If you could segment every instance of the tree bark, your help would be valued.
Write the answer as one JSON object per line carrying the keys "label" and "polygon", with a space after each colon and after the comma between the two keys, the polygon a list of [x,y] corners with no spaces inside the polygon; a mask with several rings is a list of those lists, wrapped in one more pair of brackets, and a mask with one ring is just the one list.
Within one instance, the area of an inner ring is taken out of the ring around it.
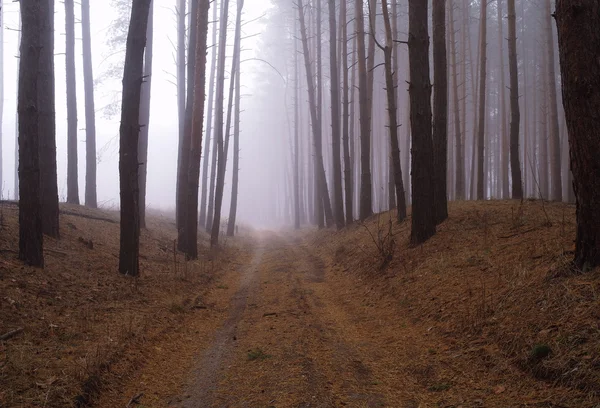
{"label": "tree bark", "polygon": [[209,10],[209,0],[199,0],[196,18],[192,18],[192,23],[196,25],[196,39],[194,84],[193,109],[191,132],[191,143],[188,180],[186,211],[186,222],[184,226],[186,233],[186,254],[188,259],[198,259],[197,245],[198,237],[198,199],[202,137],[204,118],[206,63]]}
{"label": "tree bark", "polygon": [[437,225],[448,218],[447,190],[448,122],[448,91],[447,68],[446,31],[446,0],[433,0],[432,7],[433,17],[432,21],[433,27],[433,51],[434,83],[433,127],[434,179],[434,191],[435,217]]}
{"label": "tree bark", "polygon": [[119,170],[120,176],[120,211],[121,215],[120,232],[120,243],[119,272],[124,275],[139,276],[139,236],[140,232],[139,215],[138,158],[138,149],[141,90],[143,78],[144,51],[146,40],[146,33],[151,0],[134,0],[132,5],[130,26],[128,32],[124,70],[120,136]]}
{"label": "tree bark", "polygon": [[556,17],[558,31],[559,53],[562,78],[562,93],[569,138],[571,165],[576,201],[577,232],[574,264],[584,272],[600,265],[600,182],[600,144],[597,139],[600,132],[600,118],[597,112],[600,105],[600,32],[597,28],[600,24],[600,3],[594,0],[557,0]]}
{"label": "tree bark", "polygon": [[402,174],[398,136],[398,131],[396,83],[394,77],[398,73],[393,71],[393,59],[398,57],[394,51],[395,48],[387,1],[388,0],[382,0],[382,7],[384,23],[386,34],[386,42],[384,48],[385,70],[387,102],[388,106],[389,129],[391,152],[390,152],[393,169],[393,175],[394,189],[388,193],[392,196],[395,190],[397,208],[397,221],[402,222],[406,217],[406,209],[405,194]]}
{"label": "tree bark", "polygon": [[146,228],[145,213],[146,215],[146,196],[148,148],[150,113],[151,92],[152,78],[153,44],[153,2],[152,0],[149,13],[146,36],[146,44],[144,60],[144,77],[141,98],[140,117],[141,131],[140,131],[138,152],[139,156],[139,191],[140,228]]}
{"label": "tree bark", "polygon": [[[349,122],[350,112],[350,92],[349,87],[348,46],[348,30],[347,5],[345,0],[340,2],[340,19],[339,23],[341,28],[341,52],[342,58],[341,62],[342,68],[342,87],[343,91],[342,100],[342,136],[344,167],[344,179],[345,207],[346,217],[345,219],[346,225],[352,224],[353,220],[353,185],[352,168],[350,152],[350,143],[354,143],[353,138],[349,140],[349,127],[353,128],[354,122]],[[353,88],[351,92],[355,92]]]}
{"label": "tree bark", "polygon": [[50,18],[41,12],[49,8],[40,8],[40,2],[36,0],[21,0],[21,19],[22,23],[19,68],[18,92],[19,166],[19,259],[32,266],[44,267],[42,222],[41,213],[39,151],[39,137],[40,133],[38,99],[38,80],[41,57],[42,40],[41,36],[43,23]]}
{"label": "tree bark", "polygon": [[[232,180],[232,188],[230,209],[228,221],[227,236],[234,236],[236,228],[237,207],[238,199],[239,173],[239,156],[240,116],[241,89],[240,80],[240,58],[238,49],[237,68],[235,71],[236,77],[234,116],[234,134],[233,157]],[[295,165],[295,204],[294,214],[299,226],[300,213],[299,212],[298,181],[298,169]],[[295,163],[299,162],[297,156],[295,156]],[[296,142],[296,154],[297,155],[298,144]]]}
{"label": "tree bark", "polygon": [[67,202],[73,204],[79,204],[78,175],[77,122],[76,83],[75,54],[75,29],[74,0],[65,0],[66,26],[66,73],[67,107],[68,155],[67,174]]}
{"label": "tree bark", "polygon": [[364,14],[363,9],[363,0],[355,0],[355,22],[357,41],[358,65],[359,98],[360,122],[361,171],[360,195],[359,218],[362,221],[372,215],[372,193],[370,164],[371,160],[370,122],[369,91],[369,86],[367,72],[367,63],[365,45]]}
{"label": "tree bark", "polygon": [[487,1],[482,1],[480,4],[481,11],[480,18],[481,29],[480,36],[480,67],[479,86],[478,141],[477,150],[478,148],[477,171],[477,199],[482,200],[486,198],[485,190],[487,187],[484,182],[485,178],[484,172],[485,148],[485,142],[486,90],[487,45]]}
{"label": "tree bark", "polygon": [[[4,184],[4,175],[2,170],[3,164],[3,151],[2,147],[3,137],[3,133],[2,129],[4,108],[4,86],[0,86],[0,183]],[[4,51],[4,34],[3,36],[4,28],[4,12],[0,4],[0,83],[4,85],[4,57],[3,59]],[[3,199],[6,197],[2,197]]]}
{"label": "tree bark", "polygon": [[54,0],[40,1],[40,11],[43,17],[42,24],[40,61],[38,85],[39,120],[39,158],[41,190],[40,191],[42,226],[44,234],[56,238],[60,236],[59,225],[59,209],[56,148],[55,98],[54,49]]}
{"label": "tree bark", "polygon": [[412,245],[422,244],[436,233],[433,181],[433,152],[432,129],[431,93],[429,61],[428,12],[427,3],[420,0],[409,0],[409,34],[408,38],[410,73],[410,84],[409,88],[411,113],[412,161],[411,165],[412,179],[412,192],[413,202],[411,240]]}
{"label": "tree bark", "polygon": [[294,47],[294,127],[294,153],[293,159],[294,171],[293,178],[294,198],[294,227],[296,230],[300,229],[300,187],[299,183],[300,163],[299,141],[300,125],[299,121],[300,99],[300,82],[298,54],[299,52],[297,34],[298,36],[297,19],[294,19],[294,33],[293,37]]}
{"label": "tree bark", "polygon": [[503,15],[502,0],[497,0],[499,31],[500,74],[501,78],[499,82],[499,86],[500,90],[499,94],[500,102],[500,115],[501,125],[500,129],[501,147],[500,161],[501,179],[501,198],[507,198],[509,195],[509,165],[508,161],[509,155],[509,138],[507,130],[506,94],[505,73],[504,43],[503,24]]}
{"label": "tree bark", "polygon": [[85,206],[92,208],[97,208],[97,200],[96,179],[97,175],[96,162],[96,136],[95,113],[94,91],[91,42],[90,0],[82,0],[81,4],[82,16],[82,38],[83,60],[83,68],[85,99],[86,144],[86,170],[85,193]]}
{"label": "tree bark", "polygon": [[[197,24],[190,24],[189,35],[187,74],[186,104],[184,130],[183,140],[179,147],[179,165],[178,174],[179,190],[176,205],[179,210],[177,210],[178,250],[183,252],[187,252],[186,239],[186,231],[185,227],[187,210],[188,186],[188,177],[190,158],[191,141],[192,115],[194,91],[195,58],[197,35]],[[191,0],[190,14],[197,17],[198,9],[198,0]]]}
{"label": "tree bark", "polygon": [[336,23],[335,0],[328,0],[329,6],[330,57],[330,73],[331,95],[332,146],[333,164],[333,212],[336,226],[339,230],[345,226],[342,186],[341,166],[340,125],[340,94],[339,75],[336,46],[337,48]]}
{"label": "tree bark", "polygon": [[[178,0],[177,5],[177,93],[178,115],[178,146],[182,147],[185,131],[186,85],[186,0]],[[180,193],[181,186],[179,177],[177,176],[176,184],[176,221],[178,226],[180,219],[179,212],[181,209],[178,200]],[[180,173],[181,159],[181,149],[178,149],[177,166],[177,175]]]}

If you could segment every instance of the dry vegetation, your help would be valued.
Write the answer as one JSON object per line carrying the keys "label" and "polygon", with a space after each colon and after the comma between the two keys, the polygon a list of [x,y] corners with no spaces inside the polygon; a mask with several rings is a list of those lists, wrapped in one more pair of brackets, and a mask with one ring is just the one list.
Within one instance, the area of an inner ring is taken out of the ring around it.
{"label": "dry vegetation", "polygon": [[186,264],[180,256],[174,257],[173,244],[176,232],[170,219],[153,217],[149,219],[149,229],[142,232],[141,247],[141,277],[136,279],[117,274],[119,234],[118,214],[69,206],[61,206],[62,239],[58,240],[45,239],[46,268],[42,270],[25,267],[17,258],[18,241],[17,208],[15,204],[3,202],[1,206],[0,257],[0,335],[18,328],[24,328],[22,332],[0,343],[0,407],[56,407],[83,406],[95,400],[101,390],[105,391],[132,373],[147,360],[147,350],[182,325],[184,321],[205,310],[204,296],[213,280],[227,265],[226,259],[237,249],[227,246],[224,254],[211,256],[202,252],[200,261]]}
{"label": "dry vegetation", "polygon": [[[530,200],[521,203],[517,201],[457,202],[450,205],[450,218],[438,228],[438,234],[422,246],[409,247],[410,221],[394,226],[393,237],[397,244],[393,260],[388,263],[382,243],[389,236],[387,218],[393,214],[382,214],[340,233],[323,232],[313,243],[330,263],[337,279],[352,277],[365,283],[364,287],[350,293],[368,304],[384,304],[401,318],[406,317],[413,328],[427,328],[425,335],[438,338],[431,346],[431,354],[449,355],[488,369],[489,382],[493,383],[495,375],[499,385],[495,392],[505,393],[507,376],[515,369],[549,388],[545,393],[548,406],[555,406],[550,401],[564,401],[565,406],[596,406],[600,399],[600,271],[577,272],[568,265],[574,250],[575,206]],[[522,403],[528,401],[527,386],[522,385],[522,390],[513,395],[512,401]],[[431,366],[426,355],[414,364],[424,369]],[[441,371],[438,376],[449,379],[458,374]],[[464,397],[473,391],[463,389],[457,393]],[[453,382],[448,379],[444,388],[451,389]],[[381,313],[381,319],[385,319],[390,310]]]}

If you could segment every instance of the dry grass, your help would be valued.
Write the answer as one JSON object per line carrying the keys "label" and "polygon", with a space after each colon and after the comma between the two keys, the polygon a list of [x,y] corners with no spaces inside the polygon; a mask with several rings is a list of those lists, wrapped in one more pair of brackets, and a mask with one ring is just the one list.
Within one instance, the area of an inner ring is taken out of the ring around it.
{"label": "dry grass", "polygon": [[[182,256],[173,254],[173,241],[177,234],[171,220],[154,216],[148,220],[149,228],[141,233],[141,276],[135,279],[121,276],[117,273],[119,236],[118,223],[108,221],[118,219],[118,214],[65,205],[61,207],[61,240],[45,239],[46,268],[42,270],[26,267],[16,259],[18,240],[17,207],[10,203],[2,203],[2,227],[0,234],[0,335],[18,327],[25,328],[22,333],[5,342],[0,342],[0,407],[56,407],[83,406],[92,402],[102,390],[132,372],[144,362],[142,351],[149,348],[167,333],[179,326],[188,313],[202,303],[204,294],[213,278],[227,266],[226,256],[212,257],[202,248],[200,261],[185,263]],[[224,253],[232,252],[234,248],[226,248]],[[107,220],[91,219],[83,217],[103,218]]]}
{"label": "dry grass", "polygon": [[[489,382],[493,383],[495,375],[499,385],[506,381],[506,373],[514,369],[532,379],[533,383],[547,384],[545,394],[551,401],[580,401],[571,406],[592,406],[600,401],[600,270],[580,274],[568,268],[574,247],[575,226],[573,205],[546,202],[543,208],[540,201],[451,202],[449,219],[438,227],[438,233],[423,246],[409,247],[410,219],[393,228],[397,246],[393,259],[382,272],[376,267],[382,259],[371,235],[382,225],[381,219],[395,214],[382,214],[367,221],[364,226],[355,225],[340,233],[324,230],[312,243],[329,262],[341,291],[343,280],[359,279],[361,290],[351,296],[361,296],[366,304],[387,305],[378,318],[384,320],[389,312],[405,317],[412,330],[426,329],[425,336],[436,339],[413,365],[417,376],[420,371],[424,379],[432,377],[429,359],[441,351],[453,350],[474,367],[489,367]],[[454,376],[442,370],[435,373],[440,381],[429,385],[431,391],[452,393],[452,384],[447,380]],[[517,401],[525,401],[523,394]]]}

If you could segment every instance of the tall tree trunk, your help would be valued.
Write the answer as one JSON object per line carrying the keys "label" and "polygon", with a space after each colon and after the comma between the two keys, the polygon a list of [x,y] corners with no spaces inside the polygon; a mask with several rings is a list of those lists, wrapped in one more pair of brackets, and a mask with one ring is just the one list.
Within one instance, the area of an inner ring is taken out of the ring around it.
{"label": "tall tree trunk", "polygon": [[[3,18],[4,12],[0,4],[0,85],[1,83],[0,90],[0,182],[4,187],[4,175],[2,170],[3,164],[3,148],[2,150],[3,134],[2,130],[4,107],[4,57],[3,59],[4,51],[4,45],[3,41],[4,37],[4,20]],[[1,199],[5,199],[4,195]]]}
{"label": "tall tree trunk", "polygon": [[201,195],[199,221],[199,226],[206,226],[207,214],[207,188],[209,183],[208,174],[208,166],[210,158],[210,145],[212,140],[213,122],[213,110],[215,83],[215,77],[217,58],[217,39],[218,3],[215,1],[213,8],[213,18],[212,45],[211,66],[208,99],[205,145],[201,183]]}
{"label": "tall tree trunk", "polygon": [[549,93],[548,104],[549,102],[549,130],[551,159],[552,199],[559,201],[563,200],[562,189],[561,155],[558,114],[558,108],[556,90],[556,76],[554,63],[555,61],[554,49],[555,45],[552,29],[552,19],[551,0],[546,0],[544,16],[546,40],[547,46],[547,60],[548,64],[547,77]]}
{"label": "tall tree trunk", "polygon": [[38,80],[41,58],[42,38],[41,38],[44,21],[50,20],[48,15],[43,15],[43,11],[48,12],[49,8],[40,8],[40,2],[36,0],[21,0],[22,37],[20,49],[18,92],[19,164],[19,259],[33,266],[44,267],[42,222],[41,213],[39,151],[39,132],[40,134],[38,103]]}
{"label": "tall tree trunk", "polygon": [[[194,87],[195,83],[194,79],[195,73],[197,30],[197,24],[190,24],[187,66],[187,79],[186,102],[184,130],[183,140],[179,147],[179,162],[178,175],[179,189],[176,203],[177,209],[178,251],[187,252],[186,236],[187,230],[185,226],[187,219],[188,180],[189,170],[192,129],[192,127]],[[198,15],[198,0],[191,0],[190,12],[193,17]]]}
{"label": "tall tree trunk", "polygon": [[97,200],[96,179],[97,175],[96,162],[96,135],[93,73],[92,64],[90,6],[89,0],[81,0],[82,20],[83,74],[84,78],[85,102],[86,142],[86,170],[85,193],[85,205],[92,208],[97,208]]}
{"label": "tall tree trunk", "polygon": [[394,51],[395,48],[387,1],[388,0],[382,0],[382,7],[384,23],[386,34],[386,41],[384,49],[385,71],[387,97],[391,152],[390,153],[393,169],[393,177],[394,187],[390,194],[391,196],[395,190],[397,206],[397,221],[402,222],[406,217],[406,203],[404,199],[405,194],[402,174],[398,136],[397,103],[396,87],[394,77],[397,73],[393,71],[393,59],[398,57]]}
{"label": "tall tree trunk", "polygon": [[[19,124],[18,108],[16,113],[15,111],[15,122],[18,126],[15,126],[15,146],[14,153],[15,151],[14,160],[14,200],[17,201],[19,200],[19,129],[18,122]],[[19,50],[21,49],[22,39],[22,18],[19,6],[18,17],[18,46]],[[20,62],[17,66],[17,77],[20,78]],[[17,93],[17,107],[18,105],[18,91]]]}
{"label": "tall tree trunk", "polygon": [[341,162],[340,129],[340,92],[339,75],[337,53],[336,19],[335,0],[328,0],[329,6],[330,57],[331,106],[332,136],[333,174],[333,212],[336,226],[339,230],[345,226],[344,212],[344,208],[342,188]]}
{"label": "tall tree trunk", "polygon": [[77,127],[76,77],[75,62],[75,29],[74,0],[65,0],[66,28],[66,78],[67,100],[67,122],[68,143],[67,186],[67,202],[73,204],[79,204],[78,176]]}
{"label": "tall tree trunk", "polygon": [[347,225],[353,222],[355,218],[355,213],[359,203],[355,181],[359,179],[358,175],[360,170],[360,163],[357,159],[357,155],[356,151],[357,145],[357,141],[355,136],[356,126],[356,76],[357,70],[356,66],[357,62],[357,43],[356,36],[355,34],[353,42],[350,88],[351,95],[350,104],[349,130],[350,160],[350,164],[351,170],[350,179],[347,183],[347,189],[350,188],[350,192],[352,199],[351,203],[352,207],[349,216],[347,212],[347,218],[351,216],[350,221],[347,219]]}
{"label": "tall tree trunk", "polygon": [[485,148],[485,143],[486,91],[486,81],[487,73],[486,74],[487,59],[487,0],[480,3],[481,10],[480,19],[481,28],[480,37],[480,67],[479,88],[478,139],[477,186],[477,199],[481,200],[485,199],[487,187],[484,182],[485,178],[484,172]]}
{"label": "tall tree trunk", "polygon": [[432,21],[433,27],[433,50],[434,82],[433,131],[434,166],[434,190],[435,218],[437,224],[443,222],[448,216],[447,192],[448,122],[448,91],[446,37],[446,0],[433,0],[432,7],[433,17]]}
{"label": "tall tree trunk", "polygon": [[40,1],[40,12],[43,17],[42,24],[40,61],[38,85],[39,121],[39,159],[41,190],[40,190],[42,226],[44,234],[55,238],[59,238],[59,209],[56,148],[55,98],[54,49],[54,0]]}
{"label": "tall tree trunk", "polygon": [[299,146],[299,136],[300,128],[299,117],[300,101],[299,97],[300,91],[298,59],[298,53],[299,53],[297,36],[298,34],[297,23],[297,19],[294,19],[294,34],[293,38],[294,44],[294,113],[294,148],[293,157],[294,173],[293,177],[294,197],[294,229],[300,229],[300,193],[299,178],[300,166],[299,161],[300,157]]}
{"label": "tall tree trunk", "polygon": [[[372,214],[375,203],[373,201],[373,191],[374,189],[373,174],[376,164],[374,157],[376,150],[374,144],[376,140],[374,134],[373,118],[374,100],[374,85],[375,63],[375,51],[376,43],[375,43],[377,32],[376,28],[377,22],[377,0],[367,0],[369,12],[368,16],[369,26],[367,31],[369,40],[368,44],[367,67],[368,112],[369,144],[369,165],[368,170],[369,178],[368,183],[371,207],[370,214]],[[363,185],[361,179],[361,186]],[[361,195],[363,193],[361,188]]]}
{"label": "tall tree trunk", "polygon": [[[234,71],[237,77],[235,81],[236,85],[235,91],[234,124],[233,166],[232,173],[232,188],[230,209],[228,221],[227,236],[234,236],[236,225],[239,178],[239,154],[240,116],[241,89],[240,78],[240,58],[238,49],[237,69]],[[294,189],[295,193],[294,210],[295,223],[299,228],[300,216],[298,176],[298,139],[296,136],[295,141],[295,162]]]}
{"label": "tall tree trunk", "polygon": [[500,129],[501,147],[500,161],[501,179],[501,198],[506,198],[509,194],[509,166],[508,162],[509,154],[509,139],[507,129],[506,95],[505,72],[504,43],[503,24],[503,15],[502,0],[498,0],[498,4],[499,40],[500,66],[500,74],[501,78],[499,82],[500,91],[499,95],[500,99],[500,115],[501,125]]}
{"label": "tall tree trunk", "polygon": [[141,127],[140,131],[138,152],[139,156],[139,196],[140,228],[146,228],[145,214],[146,214],[147,169],[149,132],[152,72],[153,46],[153,1],[151,1],[147,27],[146,40],[146,45],[144,61],[144,81],[145,86],[142,87],[140,114],[140,121]]}
{"label": "tall tree trunk", "polygon": [[216,184],[214,194],[214,213],[211,222],[211,247],[218,245],[218,238],[220,227],[220,206],[219,197],[223,197],[219,192],[221,167],[225,161],[224,152],[224,97],[225,75],[226,46],[227,38],[227,26],[229,10],[229,0],[223,0],[223,7],[221,13],[219,36],[219,50],[217,70],[216,101],[215,126],[216,149],[213,153],[214,158],[216,153],[217,163],[215,167],[217,173]]}
{"label": "tall tree trunk", "polygon": [[409,0],[409,34],[408,38],[410,73],[411,132],[412,138],[412,193],[413,201],[411,243],[417,245],[422,243],[435,234],[436,229],[433,183],[433,153],[432,130],[431,89],[429,69],[428,6],[420,0]]}
{"label": "tall tree trunk", "polygon": [[[541,192],[541,198],[550,200],[550,195],[549,184],[550,180],[549,165],[548,142],[548,128],[547,124],[548,116],[548,97],[547,68],[547,61],[542,48],[540,49],[541,69],[537,77],[538,83],[538,88],[541,102],[539,105],[539,113],[540,117],[539,124],[540,126],[538,135],[539,157],[538,178],[539,188]],[[536,192],[537,194],[537,185]]]}
{"label": "tall tree trunk", "polygon": [[[178,146],[181,147],[183,143],[185,128],[186,80],[186,0],[178,0],[177,5],[177,93],[178,121]],[[176,186],[176,201],[180,195],[181,186],[179,177],[177,175]],[[179,176],[181,161],[181,149],[178,149],[177,166],[177,173]],[[179,212],[181,209],[179,203],[176,202],[176,219],[177,225],[179,226],[180,217]]]}
{"label": "tall tree trunk", "polygon": [[360,124],[361,168],[360,199],[359,219],[362,221],[372,215],[372,197],[371,174],[370,168],[371,156],[369,97],[369,90],[365,44],[364,16],[363,7],[363,0],[355,0],[355,19],[357,42],[358,64],[359,94]]}
{"label": "tall tree trunk", "polygon": [[349,142],[349,126],[353,127],[353,123],[349,123],[350,95],[349,85],[348,58],[348,32],[347,28],[348,22],[346,0],[340,2],[340,19],[339,23],[341,28],[341,50],[342,87],[343,91],[342,100],[342,137],[344,165],[344,178],[345,208],[346,216],[345,221],[348,226],[353,222],[353,193],[352,182],[353,182],[350,152],[350,143],[353,143],[352,138]]}
{"label": "tall tree trunk", "polygon": [[594,0],[557,0],[556,17],[558,31],[560,64],[562,76],[562,92],[569,137],[571,164],[576,201],[577,231],[574,263],[579,268],[585,271],[600,265],[600,183],[600,145],[597,140],[600,129],[600,118],[597,113],[600,102],[600,32],[597,28],[600,24],[600,3]]}
{"label": "tall tree trunk", "polygon": [[457,54],[454,19],[454,0],[450,0],[449,9],[449,25],[451,53],[452,79],[454,114],[455,156],[455,194],[456,200],[463,200],[465,199],[464,148],[463,135],[461,131],[461,121],[459,97],[458,77]]}
{"label": "tall tree trunk", "polygon": [[140,128],[139,120],[140,116],[140,105],[146,35],[151,0],[133,0],[130,23],[128,32],[124,70],[120,135],[119,171],[120,175],[120,242],[119,273],[126,275],[139,276],[139,236],[140,232],[139,215],[138,158],[138,143]]}
{"label": "tall tree trunk", "polygon": [[196,25],[196,40],[194,84],[193,109],[191,132],[191,143],[189,167],[186,209],[186,222],[184,228],[186,232],[186,254],[188,259],[197,259],[198,255],[197,249],[198,231],[198,198],[202,141],[202,136],[204,117],[206,63],[209,10],[209,0],[199,0],[197,15],[191,19],[192,24]]}

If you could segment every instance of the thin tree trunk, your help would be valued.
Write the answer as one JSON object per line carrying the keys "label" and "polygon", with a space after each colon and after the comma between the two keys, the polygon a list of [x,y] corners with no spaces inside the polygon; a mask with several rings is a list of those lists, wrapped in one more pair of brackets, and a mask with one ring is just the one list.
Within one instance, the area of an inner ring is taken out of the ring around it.
{"label": "thin tree trunk", "polygon": [[[42,26],[50,17],[43,15],[39,0],[21,0],[22,38],[20,48],[18,91],[19,165],[19,259],[32,266],[44,267],[42,222],[41,215],[39,154],[39,132],[40,134],[38,103],[38,78],[41,59],[42,37]],[[49,8],[44,8],[47,13]]]}
{"label": "thin tree trunk", "polygon": [[451,54],[452,76],[454,115],[455,156],[455,196],[456,200],[463,200],[465,199],[464,150],[463,135],[461,131],[461,121],[459,97],[457,58],[454,18],[454,0],[450,0],[449,9],[449,22],[450,40]]}
{"label": "thin tree trunk", "polygon": [[345,226],[343,195],[342,188],[340,132],[340,94],[339,75],[337,55],[336,19],[335,4],[335,0],[328,0],[329,6],[330,57],[331,106],[332,138],[333,184],[333,213],[336,226],[339,230]]}
{"label": "thin tree trunk", "polygon": [[140,119],[141,128],[140,131],[138,152],[140,165],[138,170],[139,178],[139,196],[140,228],[146,228],[145,213],[146,215],[146,196],[148,149],[150,114],[152,74],[153,44],[153,8],[154,0],[151,3],[147,26],[145,56],[144,63],[144,77],[141,96]]}
{"label": "thin tree trunk", "polygon": [[509,155],[509,138],[507,130],[506,88],[505,79],[504,39],[503,23],[502,0],[498,0],[498,6],[499,38],[500,68],[500,72],[501,80],[499,81],[500,93],[500,115],[501,125],[500,129],[501,147],[500,161],[501,179],[501,198],[506,198],[509,194],[509,165],[508,161]]}
{"label": "thin tree trunk", "polygon": [[39,158],[41,190],[40,190],[42,226],[44,234],[55,238],[59,238],[59,208],[57,172],[56,143],[55,102],[54,50],[54,0],[40,2],[40,11],[43,17],[41,38],[42,46],[40,53],[40,63],[38,85],[39,123]]}
{"label": "thin tree trunk", "polygon": [[436,233],[433,181],[433,153],[432,130],[431,89],[429,70],[428,6],[420,0],[409,0],[409,34],[408,39],[410,71],[410,88],[412,151],[412,192],[413,202],[411,240],[412,245],[420,245]]}
{"label": "thin tree trunk", "polygon": [[220,211],[222,196],[219,192],[221,168],[225,160],[224,153],[224,91],[227,31],[227,26],[229,10],[229,0],[223,0],[223,7],[221,13],[219,36],[219,50],[217,70],[216,101],[215,127],[216,149],[213,153],[214,158],[216,153],[217,163],[215,167],[217,173],[216,182],[216,187],[214,193],[214,212],[211,225],[211,247],[218,245],[218,238],[220,227]]}
{"label": "thin tree trunk", "polygon": [[299,158],[299,134],[300,130],[299,115],[300,104],[299,97],[300,91],[298,59],[298,52],[299,54],[297,36],[298,32],[297,25],[297,19],[294,20],[294,34],[293,38],[294,44],[294,113],[294,150],[293,155],[294,173],[293,177],[294,195],[294,229],[300,229],[300,196],[299,175],[300,169]]}
{"label": "thin tree trunk", "polygon": [[[355,135],[356,125],[356,74],[357,70],[356,66],[357,62],[357,51],[356,46],[357,42],[355,34],[353,42],[351,73],[350,88],[350,93],[351,97],[350,102],[349,132],[350,162],[351,172],[349,182],[347,179],[347,185],[346,189],[350,188],[351,202],[352,207],[349,215],[347,211],[347,224],[354,222],[356,209],[359,204],[358,197],[356,193],[355,180],[358,180],[358,176],[360,168],[360,161],[358,163],[356,151],[357,143]],[[350,222],[348,219],[350,216]]]}
{"label": "thin tree trunk", "polygon": [[133,0],[127,42],[123,82],[122,106],[120,132],[120,158],[119,162],[120,184],[120,211],[121,215],[120,232],[120,243],[119,272],[124,275],[139,276],[139,237],[140,233],[139,214],[138,163],[138,149],[141,90],[143,73],[144,53],[149,12],[152,0]]}
{"label": "thin tree trunk", "polygon": [[82,37],[83,59],[83,69],[85,96],[86,147],[86,171],[85,194],[85,203],[86,207],[97,208],[96,173],[96,136],[95,113],[93,73],[92,64],[90,7],[89,0],[81,0],[82,18]]}
{"label": "thin tree trunk", "polygon": [[546,0],[544,16],[547,48],[547,85],[549,92],[548,98],[549,108],[549,117],[550,121],[549,126],[549,140],[551,156],[551,181],[552,199],[558,201],[563,201],[562,189],[561,156],[560,140],[558,118],[558,107],[556,91],[556,76],[554,63],[555,61],[554,49],[555,45],[552,30],[552,11],[551,0]]}
{"label": "thin tree trunk", "polygon": [[[180,209],[177,210],[178,250],[183,252],[187,252],[186,236],[187,232],[185,225],[187,221],[187,205],[189,181],[188,183],[191,144],[193,108],[195,65],[196,58],[197,24],[190,24],[189,33],[188,58],[187,69],[187,81],[186,102],[184,132],[183,140],[179,147],[179,167],[178,172],[179,188],[176,206]],[[198,15],[198,0],[191,0],[190,12],[193,17]]]}
{"label": "thin tree trunk", "polygon": [[480,81],[479,90],[478,139],[477,188],[477,199],[481,200],[485,199],[487,186],[484,184],[485,174],[484,176],[485,142],[486,92],[486,81],[487,73],[486,74],[487,59],[487,0],[480,3],[481,10],[480,19],[481,26],[480,49]]}
{"label": "thin tree trunk", "polygon": [[371,162],[370,119],[369,86],[367,73],[365,43],[364,19],[363,4],[363,0],[355,0],[355,19],[357,42],[358,62],[359,96],[360,122],[361,170],[360,197],[360,202],[359,219],[362,221],[372,215],[372,192],[370,162]]}
{"label": "thin tree trunk", "polygon": [[210,158],[210,145],[212,140],[213,126],[213,112],[215,81],[215,77],[217,58],[217,37],[218,3],[215,1],[213,8],[213,17],[212,46],[211,67],[208,98],[205,145],[201,183],[201,195],[199,221],[199,226],[206,226],[207,214],[207,188],[209,183],[208,174],[208,166]]}
{"label": "thin tree trunk", "polygon": [[353,143],[353,138],[349,139],[349,126],[353,128],[353,122],[349,123],[350,98],[349,93],[354,92],[353,88],[350,92],[349,87],[348,57],[347,8],[346,0],[340,1],[340,19],[339,23],[341,28],[341,42],[342,85],[343,92],[342,99],[342,135],[344,162],[345,209],[346,215],[345,221],[348,226],[353,222],[353,194],[352,181],[353,183],[350,149],[350,143]]}
{"label": "thin tree trunk", "polygon": [[66,26],[66,78],[67,100],[67,123],[68,143],[67,186],[67,202],[73,204],[79,204],[78,175],[77,128],[76,76],[75,65],[75,29],[74,0],[65,0]]}
{"label": "thin tree trunk", "polygon": [[[186,84],[186,0],[178,0],[177,3],[177,91],[178,117],[178,146],[182,146],[185,132]],[[180,196],[180,189],[182,188],[179,177],[177,175],[176,186],[176,201]],[[177,166],[177,173],[179,176],[181,163],[181,149],[178,149]],[[181,210],[180,205],[176,202],[176,220],[178,224],[180,220],[179,211]]]}
{"label": "thin tree trunk", "polygon": [[[15,146],[14,153],[15,151],[14,160],[14,197],[15,201],[19,201],[19,134],[19,121],[18,108],[15,114],[15,122],[18,126],[15,126]],[[22,39],[22,18],[19,6],[18,17],[18,46],[19,50],[21,49]],[[17,76],[20,81],[20,68],[21,64],[19,63],[17,66]],[[17,107],[18,105],[18,91],[17,93]]]}
{"label": "thin tree trunk", "polygon": [[402,222],[406,217],[406,203],[404,199],[405,194],[402,174],[398,136],[398,130],[397,109],[396,105],[397,101],[396,89],[394,77],[398,73],[393,72],[393,59],[398,57],[394,51],[395,48],[393,39],[387,0],[382,0],[382,7],[384,23],[386,34],[386,41],[384,49],[385,71],[388,109],[390,142],[391,150],[390,155],[393,168],[393,177],[394,187],[390,192],[391,196],[395,190],[397,206],[397,221]]}
{"label": "thin tree trunk", "polygon": [[[4,20],[3,18],[4,12],[0,4],[0,84],[3,84],[0,87],[0,182],[4,187],[4,175],[2,170],[3,164],[3,151],[2,147],[3,137],[2,127],[3,123],[4,103],[4,57],[3,59],[4,51],[4,34]],[[7,198],[2,193],[2,200]]]}
{"label": "thin tree trunk", "polygon": [[566,121],[568,126],[571,166],[573,173],[577,212],[577,224],[576,243],[574,263],[577,268],[587,271],[600,265],[600,220],[598,216],[600,212],[600,145],[597,140],[600,129],[600,119],[597,113],[600,102],[600,33],[597,28],[600,24],[600,4],[594,0],[557,0],[556,17],[558,31],[559,53],[562,78],[562,90]]}
{"label": "thin tree trunk", "polygon": [[[240,58],[238,54],[236,74],[235,103],[234,112],[235,110],[234,127],[233,164],[232,175],[232,188],[230,209],[227,232],[227,236],[234,236],[236,225],[239,178],[239,150],[240,122],[240,109],[241,91],[240,78],[241,74],[240,69]],[[295,173],[294,178],[295,204],[294,213],[295,221],[299,229],[300,216],[298,176],[298,139],[296,133],[295,144]]]}
{"label": "thin tree trunk", "polygon": [[434,192],[435,216],[437,225],[448,218],[447,187],[448,127],[448,90],[447,67],[446,34],[446,0],[433,0],[432,6],[433,16],[432,22],[433,26],[433,50],[434,82],[433,131],[434,169]]}
{"label": "thin tree trunk", "polygon": [[198,255],[197,247],[198,235],[198,199],[202,137],[204,118],[206,63],[209,10],[210,0],[199,0],[196,18],[192,15],[191,24],[196,25],[196,39],[194,83],[193,108],[191,132],[191,143],[188,180],[186,211],[186,223],[184,227],[186,231],[186,255],[188,259],[197,259]]}

